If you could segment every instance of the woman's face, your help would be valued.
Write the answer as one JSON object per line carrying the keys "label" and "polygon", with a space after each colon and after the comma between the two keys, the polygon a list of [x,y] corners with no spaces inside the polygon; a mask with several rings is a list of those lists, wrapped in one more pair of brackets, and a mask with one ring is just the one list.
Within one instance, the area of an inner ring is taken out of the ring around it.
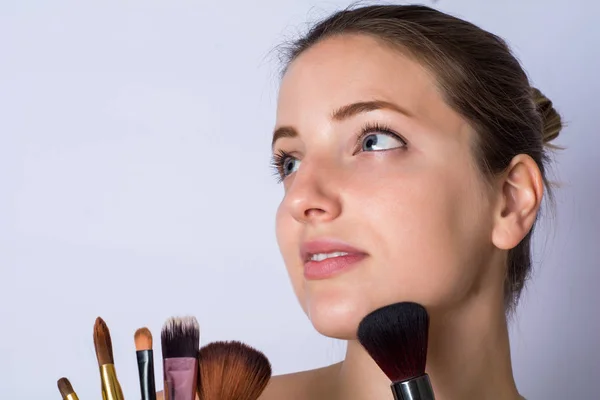
{"label": "woman's face", "polygon": [[277,213],[277,236],[279,245],[297,297],[316,329],[324,335],[353,340],[360,319],[376,308],[399,301],[416,301],[431,309],[447,309],[455,307],[475,293],[491,253],[492,205],[472,154],[475,134],[467,122],[444,102],[432,76],[419,64],[385,44],[367,36],[348,35],[324,40],[300,55],[290,66],[283,78],[279,95],[273,153],[282,176],[285,194]]}

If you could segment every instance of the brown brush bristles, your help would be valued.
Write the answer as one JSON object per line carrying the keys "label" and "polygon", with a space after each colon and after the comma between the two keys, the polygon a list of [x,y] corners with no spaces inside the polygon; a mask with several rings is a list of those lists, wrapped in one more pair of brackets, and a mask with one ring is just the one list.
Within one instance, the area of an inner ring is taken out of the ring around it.
{"label": "brown brush bristles", "polygon": [[152,335],[149,329],[145,327],[139,329],[135,332],[134,339],[137,352],[138,351],[151,350],[153,346],[153,342]]}
{"label": "brown brush bristles", "polygon": [[58,380],[57,385],[63,399],[66,399],[66,397],[74,393],[73,387],[67,378],[63,377]]}
{"label": "brown brush bristles", "polygon": [[109,330],[105,322],[99,317],[96,320],[94,327],[94,336],[93,334],[95,348],[99,366],[110,364],[114,364],[112,345],[110,334]]}
{"label": "brown brush bristles", "polygon": [[213,342],[200,349],[198,357],[199,367],[198,392],[201,400],[256,400],[265,389],[271,377],[271,365],[267,358],[264,354],[241,342],[233,341],[229,342]]}

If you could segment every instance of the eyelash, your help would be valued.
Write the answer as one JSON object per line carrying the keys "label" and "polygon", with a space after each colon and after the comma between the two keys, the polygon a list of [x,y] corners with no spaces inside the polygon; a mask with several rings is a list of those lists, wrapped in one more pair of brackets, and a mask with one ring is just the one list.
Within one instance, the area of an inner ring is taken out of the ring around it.
{"label": "eyelash", "polygon": [[[405,147],[408,142],[386,125],[379,123],[368,123],[361,130],[361,132],[357,138],[356,144],[358,149],[352,154],[354,155],[358,153],[362,150],[362,140],[369,135],[375,132],[386,134],[402,142]],[[273,175],[277,178],[277,183],[281,183],[285,177],[283,171],[284,164],[288,157],[293,157],[291,154],[283,150],[277,150],[275,154],[272,155],[271,166],[273,170]],[[384,152],[388,150],[380,150]]]}
{"label": "eyelash", "polygon": [[[360,148],[361,150],[356,151],[352,154],[356,154],[362,150],[362,142],[365,137],[375,132],[382,133],[392,137],[402,142],[405,147],[407,145],[407,141],[388,126],[381,123],[377,122],[375,123],[367,123],[362,129],[360,134],[357,139],[357,148]],[[387,151],[385,150],[379,150],[382,151]]]}
{"label": "eyelash", "polygon": [[283,168],[285,162],[288,157],[292,157],[291,154],[283,150],[277,150],[275,154],[273,154],[271,162],[271,168],[273,169],[273,173],[278,183],[282,182],[284,178]]}

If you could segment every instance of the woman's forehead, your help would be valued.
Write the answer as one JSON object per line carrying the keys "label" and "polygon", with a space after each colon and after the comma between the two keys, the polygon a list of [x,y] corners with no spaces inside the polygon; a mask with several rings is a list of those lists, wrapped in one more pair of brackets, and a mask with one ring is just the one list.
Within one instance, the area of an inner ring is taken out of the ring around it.
{"label": "woman's forehead", "polygon": [[439,97],[434,80],[426,70],[418,63],[378,41],[367,36],[354,36],[346,37],[335,37],[326,39],[307,50],[291,63],[282,80],[278,98],[278,118],[286,117],[288,113],[295,113],[308,109],[317,109],[323,112],[331,112],[340,107],[355,102],[378,100],[399,103],[405,108],[424,99],[431,101],[429,97],[433,94]]}

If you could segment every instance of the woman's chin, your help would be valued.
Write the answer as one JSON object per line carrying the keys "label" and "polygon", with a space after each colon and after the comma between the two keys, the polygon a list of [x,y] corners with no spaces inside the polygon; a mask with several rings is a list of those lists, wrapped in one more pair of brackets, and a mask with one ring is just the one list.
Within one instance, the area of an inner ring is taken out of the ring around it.
{"label": "woman's chin", "polygon": [[358,327],[363,318],[375,310],[386,305],[409,299],[419,302],[427,306],[431,303],[423,298],[423,294],[416,291],[412,293],[404,293],[396,287],[391,287],[387,290],[382,284],[382,289],[374,292],[370,290],[361,290],[361,286],[340,281],[334,282],[312,282],[302,288],[302,292],[300,296],[302,307],[317,331],[323,335],[334,338],[346,340],[356,340]]}
{"label": "woman's chin", "polygon": [[371,311],[366,303],[355,296],[336,296],[330,293],[329,295],[311,296],[306,301],[305,310],[315,329],[320,333],[328,337],[346,340],[354,340],[356,337],[358,326],[362,319]]}

